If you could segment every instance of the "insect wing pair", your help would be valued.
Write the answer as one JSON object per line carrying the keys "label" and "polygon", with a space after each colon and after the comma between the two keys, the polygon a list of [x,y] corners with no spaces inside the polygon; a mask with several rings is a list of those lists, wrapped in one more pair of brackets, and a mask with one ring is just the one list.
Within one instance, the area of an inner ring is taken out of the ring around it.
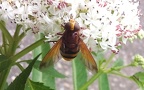
{"label": "insect wing pair", "polygon": [[[97,66],[95,61],[92,55],[91,56],[91,52],[88,49],[86,45],[83,41],[79,36],[80,27],[79,26],[77,22],[76,22],[72,19],[67,23],[66,23],[64,27],[65,31],[63,35],[50,50],[45,56],[42,61],[40,65],[40,68],[47,66],[53,65],[56,61],[56,59],[54,59],[58,54],[59,56],[59,52],[63,58],[68,61],[72,60],[74,57],[71,56],[76,56],[79,51],[81,51],[84,62],[87,68],[94,73],[95,72],[97,72]],[[66,58],[70,58],[70,60],[68,59]],[[76,50],[74,51],[71,50]],[[67,56],[64,56],[65,55]]]}

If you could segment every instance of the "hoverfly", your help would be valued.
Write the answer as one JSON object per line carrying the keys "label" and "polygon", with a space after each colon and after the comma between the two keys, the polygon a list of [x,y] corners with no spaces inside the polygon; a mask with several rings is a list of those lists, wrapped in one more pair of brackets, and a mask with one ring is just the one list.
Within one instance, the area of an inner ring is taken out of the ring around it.
{"label": "hoverfly", "polygon": [[50,65],[55,63],[57,61],[53,58],[60,53],[63,58],[67,61],[70,61],[77,56],[77,55],[80,50],[84,59],[85,59],[84,62],[87,68],[93,72],[96,72],[97,70],[97,66],[95,61],[93,57],[88,49],[86,45],[80,37],[79,30],[80,32],[80,27],[78,23],[73,19],[70,19],[68,23],[67,23],[63,26],[65,30],[65,31],[62,36],[50,50],[43,59],[40,65],[40,68],[47,66],[51,66]]}

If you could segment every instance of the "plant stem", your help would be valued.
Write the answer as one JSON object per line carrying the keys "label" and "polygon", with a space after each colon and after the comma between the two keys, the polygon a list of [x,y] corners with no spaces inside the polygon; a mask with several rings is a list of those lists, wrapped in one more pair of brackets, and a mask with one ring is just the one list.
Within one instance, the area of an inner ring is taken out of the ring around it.
{"label": "plant stem", "polygon": [[13,42],[13,38],[12,37],[4,25],[4,24],[1,20],[0,23],[0,29],[5,36],[5,38],[6,36],[8,40],[10,44],[11,43]]}
{"label": "plant stem", "polygon": [[103,71],[104,69],[105,71],[105,69],[112,60],[115,55],[116,54],[112,53],[108,60],[106,62],[103,68],[103,70],[102,70],[101,70],[95,75],[86,83],[80,88],[80,90],[84,90],[95,81],[98,77],[104,73]]}
{"label": "plant stem", "polygon": [[132,66],[132,64],[128,64],[130,65],[120,66],[115,69],[120,70],[126,68],[130,66]]}
{"label": "plant stem", "polygon": [[76,86],[77,88],[77,84],[75,83],[78,83],[76,79],[76,70],[75,72],[76,69],[74,59],[72,62],[72,66],[73,70],[72,68],[73,72],[73,76],[72,74],[73,78],[73,84],[74,90],[77,90]]}
{"label": "plant stem", "polygon": [[18,38],[22,25],[18,25],[17,23],[16,30],[13,37],[16,39],[17,38]]}
{"label": "plant stem", "polygon": [[112,53],[108,60],[106,62],[103,68],[105,69],[108,65],[113,59],[113,58],[115,55],[116,54]]}
{"label": "plant stem", "polygon": [[115,72],[111,72],[109,73],[114,74],[125,78],[129,78],[129,77],[118,72],[113,71]]}
{"label": "plant stem", "polygon": [[111,72],[111,74],[113,74],[126,78],[131,80],[135,82],[140,88],[140,90],[143,90],[144,87],[143,84],[138,81],[139,80],[134,77],[135,76],[130,77],[122,74],[118,72]]}
{"label": "plant stem", "polygon": [[9,47],[8,56],[13,56],[14,55],[16,50],[18,46],[20,41],[24,38],[25,34],[25,32],[23,32],[20,36],[19,33],[22,26],[21,25],[17,25],[16,30],[13,37],[13,41],[14,42],[10,43]]}
{"label": "plant stem", "polygon": [[140,90],[144,90],[144,88],[143,83],[139,82],[137,78],[133,76],[134,77],[130,77],[131,81],[132,80],[139,86]]}
{"label": "plant stem", "polygon": [[10,45],[9,43],[8,53],[7,51],[7,56],[10,57],[14,55],[17,47],[18,45],[16,44],[18,44],[16,40],[14,39],[12,43]]}
{"label": "plant stem", "polygon": [[3,43],[2,48],[5,48],[3,49],[2,50],[2,54],[5,55],[7,54],[7,41],[5,36],[2,32],[2,39]]}
{"label": "plant stem", "polygon": [[43,38],[39,40],[26,48],[15,55],[16,56],[11,57],[12,62],[14,62],[19,59],[19,58],[23,56],[34,49],[39,46],[44,42],[45,38]]}
{"label": "plant stem", "polygon": [[96,74],[87,82],[80,88],[80,90],[84,90],[96,80],[99,76],[103,74],[103,71],[100,71]]}
{"label": "plant stem", "polygon": [[1,73],[0,74],[1,78],[0,83],[0,90],[5,90],[5,87],[4,89],[6,82],[7,78],[9,74],[11,67],[9,67],[9,68]]}

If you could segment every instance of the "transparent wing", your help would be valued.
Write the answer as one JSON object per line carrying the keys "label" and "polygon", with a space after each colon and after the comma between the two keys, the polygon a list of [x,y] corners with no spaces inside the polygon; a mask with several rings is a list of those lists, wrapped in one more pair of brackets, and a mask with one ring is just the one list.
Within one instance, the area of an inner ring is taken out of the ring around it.
{"label": "transparent wing", "polygon": [[84,62],[87,68],[94,73],[97,72],[98,68],[97,70],[97,65],[92,55],[91,54],[91,53],[88,49],[86,45],[83,41],[84,40],[80,39],[80,49],[82,53],[83,59],[84,57]]}
{"label": "transparent wing", "polygon": [[40,64],[40,69],[44,67],[52,65],[56,62],[56,58],[59,54],[60,47],[62,42],[62,39],[59,39],[56,43],[45,56]]}

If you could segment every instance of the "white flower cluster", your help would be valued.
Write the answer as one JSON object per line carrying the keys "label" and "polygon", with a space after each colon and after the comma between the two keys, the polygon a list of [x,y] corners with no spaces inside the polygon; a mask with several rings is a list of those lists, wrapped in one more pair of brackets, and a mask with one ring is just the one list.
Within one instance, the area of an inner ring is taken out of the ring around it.
{"label": "white flower cluster", "polygon": [[130,0],[1,0],[0,3],[0,20],[9,21],[9,20],[13,23],[19,24],[23,24],[25,27],[29,27],[32,28],[33,32],[36,33],[40,31],[41,32],[47,33],[47,37],[49,41],[50,40],[59,39],[57,38],[61,37],[56,34],[64,31],[61,25],[69,20],[71,14],[72,16],[73,14],[74,19],[78,22],[82,29],[81,32],[81,37],[88,46],[92,51],[105,50],[110,49],[115,53],[119,52],[117,47],[122,43],[126,43],[127,39],[134,37],[140,31],[142,31],[139,20],[140,12],[137,8],[138,8],[139,3],[137,0],[135,3]]}

